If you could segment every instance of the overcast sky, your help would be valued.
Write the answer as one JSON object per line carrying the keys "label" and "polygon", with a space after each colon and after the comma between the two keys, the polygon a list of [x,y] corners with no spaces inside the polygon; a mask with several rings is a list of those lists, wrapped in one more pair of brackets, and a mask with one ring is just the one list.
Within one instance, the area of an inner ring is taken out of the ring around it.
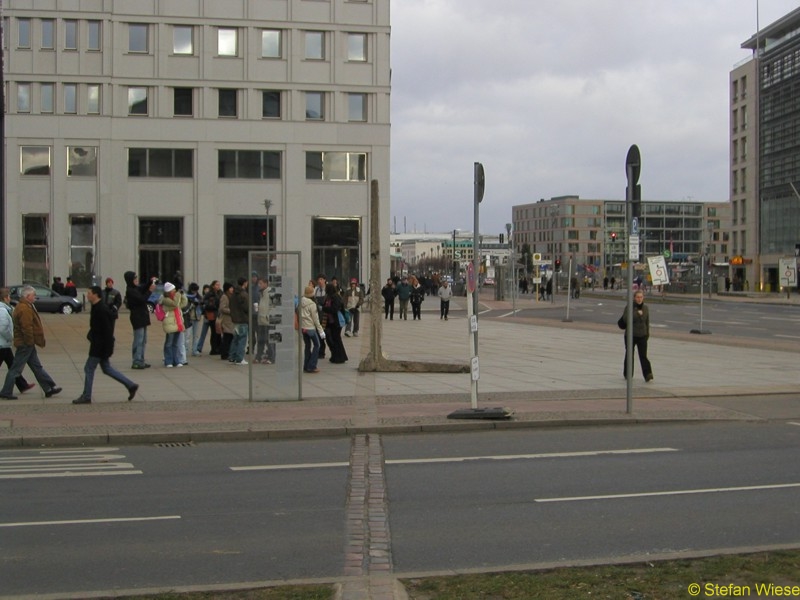
{"label": "overcast sky", "polygon": [[[391,226],[393,231],[441,232],[456,229],[473,230],[473,163],[482,162],[486,172],[486,194],[481,206],[480,229],[485,235],[504,232],[514,205],[571,194],[598,199],[625,199],[625,157],[631,144],[638,144],[642,158],[641,182],[643,200],[728,201],[729,170],[729,71],[751,54],[739,46],[756,32],[756,0],[391,0],[392,123]],[[758,19],[762,28],[800,6],[799,0],[759,0]]]}

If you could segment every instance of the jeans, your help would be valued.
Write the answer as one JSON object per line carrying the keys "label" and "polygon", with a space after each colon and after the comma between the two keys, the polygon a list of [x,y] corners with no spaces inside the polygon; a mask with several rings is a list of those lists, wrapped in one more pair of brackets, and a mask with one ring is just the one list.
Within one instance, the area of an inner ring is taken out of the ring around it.
{"label": "jeans", "polygon": [[[13,364],[14,355],[11,348],[0,348],[0,358],[7,366],[10,370]],[[20,392],[22,392],[28,389],[29,384],[25,378],[21,375],[20,375],[15,378],[15,383]]]}
{"label": "jeans", "polygon": [[[203,318],[202,322],[202,326],[200,331],[199,338],[196,344],[193,348],[193,353],[201,353],[205,340],[205,339],[210,327],[213,327],[213,322],[209,322],[207,319]],[[192,328],[197,327],[197,323],[195,323]]]}
{"label": "jeans", "polygon": [[314,371],[317,367],[320,341],[317,331],[313,329],[303,330],[304,352],[304,357],[303,370],[306,372]]}
{"label": "jeans", "polygon": [[409,303],[409,299],[399,299],[399,319],[407,320],[408,307]]}
{"label": "jeans", "polygon": [[276,356],[276,343],[269,343],[269,332],[274,329],[274,327],[263,325],[257,325],[257,340],[255,358],[256,361],[260,360],[267,359],[274,363]]}
{"label": "jeans", "polygon": [[351,332],[355,334],[359,333],[360,325],[360,308],[350,308],[351,318],[351,322],[347,323],[345,328],[345,332]]}
{"label": "jeans", "polygon": [[449,312],[449,307],[450,301],[448,300],[442,300],[444,299],[440,300],[440,319],[445,318],[445,320],[448,316]]}
{"label": "jeans", "polygon": [[85,379],[82,397],[91,400],[94,376],[98,364],[104,374],[121,383],[130,391],[136,384],[112,367],[108,358],[102,358],[89,356],[85,364],[84,369]]}
{"label": "jeans", "polygon": [[199,321],[195,321],[188,324],[184,332],[185,344],[185,357],[190,355],[195,356],[200,353],[197,350],[197,339],[200,326]]}
{"label": "jeans", "polygon": [[147,327],[136,329],[133,330],[132,353],[132,364],[138,366],[144,366],[145,362],[145,352],[147,340]]}
{"label": "jeans", "polygon": [[236,323],[234,326],[234,332],[228,357],[231,362],[242,362],[245,358],[245,353],[249,330],[249,325],[246,323]]}
{"label": "jeans", "polygon": [[166,334],[163,349],[164,362],[165,366],[175,366],[180,363],[180,343],[181,339],[180,336],[181,332],[175,332]]}
{"label": "jeans", "polygon": [[12,365],[7,373],[3,387],[0,391],[0,395],[7,396],[11,396],[16,379],[22,372],[26,365],[30,368],[43,391],[47,392],[56,386],[55,382],[49,374],[44,369],[38,357],[35,345],[18,347]]}

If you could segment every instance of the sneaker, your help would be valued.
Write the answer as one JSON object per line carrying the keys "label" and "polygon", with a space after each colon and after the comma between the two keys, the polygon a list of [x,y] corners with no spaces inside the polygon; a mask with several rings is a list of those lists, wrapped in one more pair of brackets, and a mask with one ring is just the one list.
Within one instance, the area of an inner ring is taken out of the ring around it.
{"label": "sneaker", "polygon": [[63,389],[60,387],[55,386],[50,389],[46,391],[45,392],[45,398],[49,398],[60,393]]}
{"label": "sneaker", "polygon": [[354,332],[353,335],[354,337],[358,337],[359,335],[359,333],[358,332]]}
{"label": "sneaker", "polygon": [[171,364],[167,364],[169,365],[165,365],[167,369],[168,368],[173,368],[173,365]]}
{"label": "sneaker", "polygon": [[142,370],[146,368],[144,365],[133,364],[131,367],[131,369]]}
{"label": "sneaker", "polygon": [[0,394],[0,399],[5,400],[14,400],[18,399],[18,396],[12,395],[14,394],[10,395]]}
{"label": "sneaker", "polygon": [[72,401],[72,404],[90,404],[92,399],[81,396],[80,396]]}
{"label": "sneaker", "polygon": [[350,337],[351,336],[350,332],[346,331],[345,334],[346,337]]}
{"label": "sneaker", "polygon": [[240,366],[245,366],[249,364],[246,360],[241,360],[243,361],[235,362],[233,363]]}
{"label": "sneaker", "polygon": [[175,366],[175,367],[180,368],[184,366],[188,365],[188,363],[180,363],[176,365]]}

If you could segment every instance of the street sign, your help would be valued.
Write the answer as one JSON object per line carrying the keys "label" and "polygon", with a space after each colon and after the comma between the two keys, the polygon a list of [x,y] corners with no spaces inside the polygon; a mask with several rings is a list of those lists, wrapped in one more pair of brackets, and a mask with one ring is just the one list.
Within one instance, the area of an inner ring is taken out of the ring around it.
{"label": "street sign", "polygon": [[638,261],[640,254],[640,239],[638,235],[629,235],[629,249],[628,258],[634,261]]}
{"label": "street sign", "polygon": [[459,250],[455,251],[454,255],[456,259],[461,259],[462,257],[461,251],[457,251]]}
{"label": "street sign", "polygon": [[541,261],[542,257],[541,253],[533,253],[533,261]]}
{"label": "street sign", "polygon": [[792,258],[780,258],[779,263],[780,284],[784,287],[792,287],[797,286],[797,268],[796,259]]}
{"label": "street sign", "polygon": [[639,221],[637,217],[633,217],[631,221],[631,236],[635,236],[638,237],[639,235]]}
{"label": "street sign", "polygon": [[480,376],[479,367],[479,357],[475,356],[471,358],[471,379],[473,382],[478,381]]}
{"label": "street sign", "polygon": [[669,284],[669,278],[665,258],[662,256],[652,256],[647,258],[653,285],[665,285]]}

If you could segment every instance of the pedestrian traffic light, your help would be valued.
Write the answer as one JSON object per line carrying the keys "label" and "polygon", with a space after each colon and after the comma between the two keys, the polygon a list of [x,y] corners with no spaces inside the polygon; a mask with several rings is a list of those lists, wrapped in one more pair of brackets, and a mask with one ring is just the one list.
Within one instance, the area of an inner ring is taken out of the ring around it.
{"label": "pedestrian traffic light", "polygon": [[612,232],[611,235],[611,240],[612,242],[616,242],[617,238],[617,234],[616,232]]}
{"label": "pedestrian traffic light", "polygon": [[554,264],[556,272],[560,272],[561,270],[561,260],[556,258]]}

